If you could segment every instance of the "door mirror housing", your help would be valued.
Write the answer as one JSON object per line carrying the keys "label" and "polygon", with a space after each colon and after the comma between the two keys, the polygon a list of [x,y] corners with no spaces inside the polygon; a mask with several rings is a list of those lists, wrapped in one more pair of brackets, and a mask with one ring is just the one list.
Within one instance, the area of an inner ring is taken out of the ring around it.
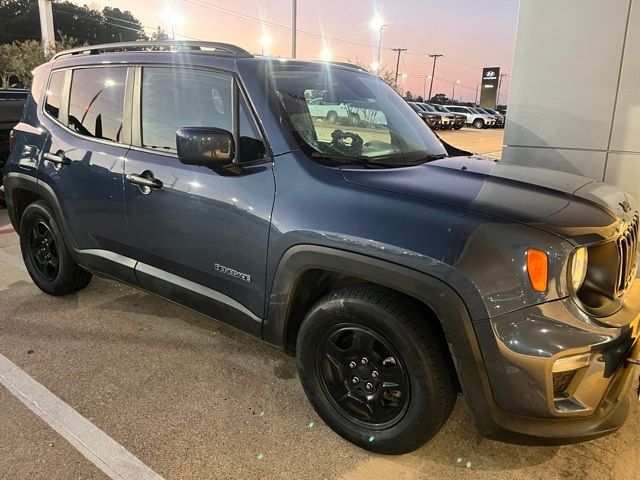
{"label": "door mirror housing", "polygon": [[182,127],[176,133],[176,144],[178,157],[181,163],[189,165],[197,165],[217,169],[233,167],[236,150],[234,138],[232,133],[224,129],[212,127]]}

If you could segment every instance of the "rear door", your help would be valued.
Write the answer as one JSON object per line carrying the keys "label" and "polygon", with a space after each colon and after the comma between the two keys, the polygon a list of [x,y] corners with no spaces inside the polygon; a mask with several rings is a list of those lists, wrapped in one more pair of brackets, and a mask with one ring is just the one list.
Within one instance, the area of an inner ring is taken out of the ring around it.
{"label": "rear door", "polygon": [[109,257],[111,252],[126,254],[127,232],[124,205],[123,181],[124,159],[128,148],[130,123],[124,115],[128,68],[123,66],[92,66],[52,71],[43,107],[42,123],[49,132],[39,170],[40,185],[54,194],[60,205],[66,228],[76,249],[87,251],[102,257]]}
{"label": "rear door", "polygon": [[[271,214],[275,191],[272,163],[253,115],[233,76],[222,72],[177,66],[146,66],[137,69],[134,108],[133,146],[126,157],[125,174],[152,178],[162,183],[160,188],[149,188],[125,181],[126,209],[135,257],[140,262],[136,268],[138,280],[143,287],[190,306],[202,300],[216,299],[228,303],[236,302],[250,311],[253,316],[262,317],[264,305],[266,256]],[[181,164],[176,155],[176,131],[181,127],[220,127],[235,134],[240,169],[234,174],[225,174],[205,167]],[[259,335],[260,324],[255,322],[251,325],[236,325]],[[198,301],[188,297],[195,292],[203,294]],[[233,318],[220,318],[233,324]],[[212,311],[194,305],[200,310]]]}

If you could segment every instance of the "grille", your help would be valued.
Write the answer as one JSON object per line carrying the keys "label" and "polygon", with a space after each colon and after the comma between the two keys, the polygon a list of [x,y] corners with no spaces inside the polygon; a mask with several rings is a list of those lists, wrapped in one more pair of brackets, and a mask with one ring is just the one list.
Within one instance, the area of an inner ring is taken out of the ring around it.
{"label": "grille", "polygon": [[619,260],[617,280],[617,289],[618,295],[622,295],[634,280],[635,270],[637,262],[638,235],[639,233],[639,217],[637,211],[631,222],[626,229],[617,240],[617,245],[619,256]]}

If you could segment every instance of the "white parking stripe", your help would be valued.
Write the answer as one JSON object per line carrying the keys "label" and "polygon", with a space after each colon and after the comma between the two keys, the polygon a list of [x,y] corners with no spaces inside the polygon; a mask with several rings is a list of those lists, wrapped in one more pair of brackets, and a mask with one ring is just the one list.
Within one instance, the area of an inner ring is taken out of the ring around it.
{"label": "white parking stripe", "polygon": [[0,354],[0,384],[4,385],[7,389],[25,405],[72,445],[85,457],[112,479],[123,480],[162,480],[161,476],[156,473],[114,440],[68,405],[53,394],[5,357]]}

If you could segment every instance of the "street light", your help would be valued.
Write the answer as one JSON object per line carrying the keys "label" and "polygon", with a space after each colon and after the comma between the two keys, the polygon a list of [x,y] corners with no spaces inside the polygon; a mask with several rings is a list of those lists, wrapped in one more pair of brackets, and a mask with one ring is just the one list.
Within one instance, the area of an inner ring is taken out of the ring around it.
{"label": "street light", "polygon": [[460,80],[456,80],[452,82],[452,95],[451,100],[454,101],[455,101],[455,88],[456,84],[460,84],[461,82]]}
{"label": "street light", "polygon": [[426,97],[426,88],[427,80],[432,78],[432,76],[430,75],[426,75],[424,78],[423,97],[424,101],[427,102],[431,99],[428,99]]}
{"label": "street light", "polygon": [[166,5],[165,10],[165,16],[167,20],[171,25],[172,39],[175,40],[176,38],[175,33],[175,29],[176,25],[180,25],[182,22],[182,18],[180,14],[170,5]]}
{"label": "street light", "polygon": [[264,56],[266,51],[268,53],[269,50],[269,46],[271,42],[271,38],[266,34],[262,34],[264,35],[261,38],[261,47],[262,55]]}
{"label": "street light", "polygon": [[332,53],[330,49],[326,48],[322,51],[321,55],[321,59],[326,62],[330,61],[332,57]]}
{"label": "street light", "polygon": [[383,29],[387,26],[379,15],[375,15],[370,23],[371,28],[378,32],[378,44],[376,64],[376,73],[378,70],[380,65],[381,59],[381,55],[382,35]]}

